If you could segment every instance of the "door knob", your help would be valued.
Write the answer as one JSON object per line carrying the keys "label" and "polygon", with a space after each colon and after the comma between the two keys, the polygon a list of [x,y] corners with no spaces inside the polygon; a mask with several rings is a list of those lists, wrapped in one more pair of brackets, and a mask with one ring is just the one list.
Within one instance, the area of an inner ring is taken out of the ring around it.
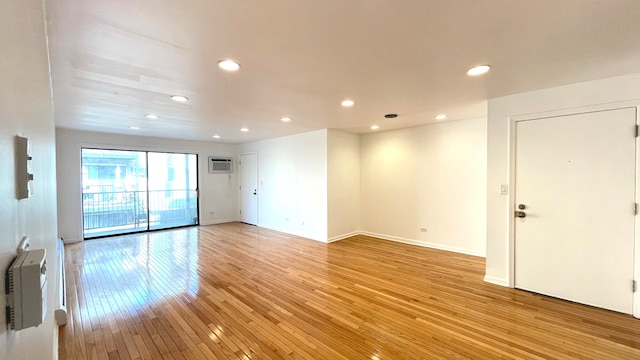
{"label": "door knob", "polygon": [[526,205],[524,204],[519,204],[518,207],[518,209],[522,210],[526,209]]}
{"label": "door knob", "polygon": [[515,211],[515,212],[514,216],[520,218],[524,218],[526,217],[526,213],[523,211]]}

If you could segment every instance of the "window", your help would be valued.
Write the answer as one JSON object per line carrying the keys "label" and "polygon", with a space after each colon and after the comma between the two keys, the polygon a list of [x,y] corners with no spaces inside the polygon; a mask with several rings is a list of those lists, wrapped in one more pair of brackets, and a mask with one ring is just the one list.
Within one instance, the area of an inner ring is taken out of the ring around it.
{"label": "window", "polygon": [[129,151],[82,148],[83,223],[84,237],[88,238],[198,224],[197,171],[197,155],[191,154]]}

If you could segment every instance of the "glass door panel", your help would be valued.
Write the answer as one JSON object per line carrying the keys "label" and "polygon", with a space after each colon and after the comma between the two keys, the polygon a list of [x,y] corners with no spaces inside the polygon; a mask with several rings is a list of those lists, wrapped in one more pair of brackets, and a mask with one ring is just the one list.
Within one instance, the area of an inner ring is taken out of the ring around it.
{"label": "glass door panel", "polygon": [[197,155],[83,148],[81,152],[82,160],[83,235],[85,239],[113,235],[198,224],[197,163]]}
{"label": "glass door panel", "polygon": [[146,156],[146,152],[108,150],[83,148],[81,153],[82,159],[82,180],[83,228],[84,238],[89,238],[116,234],[120,234],[147,230],[147,203]]}
{"label": "glass door panel", "polygon": [[197,167],[197,155],[193,154],[164,153],[148,152],[148,183],[149,229],[159,229],[198,224]]}

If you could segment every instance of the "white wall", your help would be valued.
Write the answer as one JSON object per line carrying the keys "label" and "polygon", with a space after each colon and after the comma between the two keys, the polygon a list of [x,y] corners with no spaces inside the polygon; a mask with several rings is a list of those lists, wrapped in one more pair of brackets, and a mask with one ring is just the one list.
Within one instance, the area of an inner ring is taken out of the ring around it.
{"label": "white wall", "polygon": [[296,235],[320,241],[327,241],[327,129],[244,144],[239,146],[239,154],[257,152],[258,158],[258,226]]}
{"label": "white wall", "polygon": [[360,229],[360,136],[336,130],[328,130],[327,147],[327,164],[328,230],[329,241],[335,241],[356,234]]}
{"label": "white wall", "polygon": [[[369,134],[361,136],[361,225],[364,232],[374,236],[402,242],[481,256],[485,255],[486,210],[486,118],[448,122],[391,131]],[[420,232],[423,226],[428,232]]]}
{"label": "white wall", "polygon": [[[4,273],[16,255],[16,248],[23,235],[32,239],[32,248],[45,248],[47,252],[48,271],[48,309],[44,323],[38,327],[17,331],[6,329],[4,312],[6,296],[0,296],[0,359],[57,359],[57,332],[53,313],[57,294],[56,225],[55,143],[53,114],[44,17],[42,0],[4,1],[0,15],[0,150],[2,157],[0,165],[0,268]],[[13,141],[16,134],[32,139],[32,165],[35,179],[33,183],[35,193],[31,198],[18,201],[16,195],[15,146]]]}
{"label": "white wall", "polygon": [[507,184],[511,185],[509,167],[510,143],[510,117],[537,114],[544,115],[554,112],[567,113],[576,112],[594,107],[599,109],[619,107],[623,105],[638,104],[640,100],[640,74],[622,76],[558,87],[493,99],[488,102],[488,152],[487,209],[487,234],[486,281],[506,286],[513,285],[513,265],[511,261],[513,223],[512,214],[513,209],[508,196],[500,195],[498,191],[500,184]]}
{"label": "white wall", "polygon": [[81,147],[133,150],[196,153],[199,159],[200,220],[201,225],[233,221],[237,221],[237,194],[235,190],[237,186],[237,174],[208,174],[207,156],[215,155],[236,157],[236,146],[216,143],[177,140],[79,131],[57,128],[56,132],[58,165],[57,173],[58,183],[58,224],[60,236],[64,238],[66,243],[80,241],[82,237],[81,183],[82,179],[81,164]]}

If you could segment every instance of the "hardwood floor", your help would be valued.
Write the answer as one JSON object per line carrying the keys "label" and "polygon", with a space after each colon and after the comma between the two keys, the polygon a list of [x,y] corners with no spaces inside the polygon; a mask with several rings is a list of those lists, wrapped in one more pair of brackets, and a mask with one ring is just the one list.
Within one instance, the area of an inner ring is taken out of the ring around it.
{"label": "hardwood floor", "polygon": [[640,359],[640,321],[629,316],[525,292],[483,283],[484,259],[390,242],[360,235],[329,245],[243,224],[217,225],[95,240],[66,246],[66,259],[69,323],[60,329],[59,348],[60,359],[372,359],[487,359],[510,358],[533,359]]}

